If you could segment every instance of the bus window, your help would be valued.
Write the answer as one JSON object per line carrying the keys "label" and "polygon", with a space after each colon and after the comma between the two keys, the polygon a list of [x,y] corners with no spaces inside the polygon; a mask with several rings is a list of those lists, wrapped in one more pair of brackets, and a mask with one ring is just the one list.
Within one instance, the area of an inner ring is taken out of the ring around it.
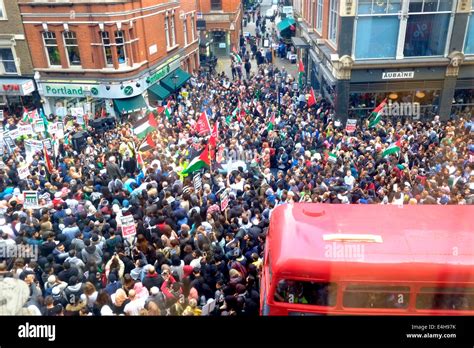
{"label": "bus window", "polygon": [[426,287],[421,289],[417,296],[416,303],[416,309],[456,310],[474,310],[474,288],[440,288]]}
{"label": "bus window", "polygon": [[383,308],[404,309],[408,307],[409,301],[410,288],[407,286],[392,286],[370,285],[348,285],[345,290],[343,296],[343,306],[350,308]]}
{"label": "bus window", "polygon": [[274,297],[274,300],[278,302],[284,302],[292,304],[307,304],[321,306],[335,306],[336,303],[337,287],[336,283],[317,282],[293,280],[280,280],[277,287]]}

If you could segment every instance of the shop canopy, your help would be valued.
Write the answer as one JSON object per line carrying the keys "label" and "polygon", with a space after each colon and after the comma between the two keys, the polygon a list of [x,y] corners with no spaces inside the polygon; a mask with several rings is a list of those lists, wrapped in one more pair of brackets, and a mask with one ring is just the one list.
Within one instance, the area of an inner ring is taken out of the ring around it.
{"label": "shop canopy", "polygon": [[137,96],[129,98],[121,99],[114,99],[114,102],[115,106],[120,113],[130,113],[142,110],[142,109],[146,109],[147,107],[146,103],[142,95],[137,95]]}
{"label": "shop canopy", "polygon": [[292,18],[285,18],[277,24],[277,28],[280,32],[285,30],[289,28],[296,23],[294,19]]}
{"label": "shop canopy", "polygon": [[161,85],[171,92],[175,92],[177,90],[183,85],[185,84],[187,80],[191,77],[191,75],[179,68],[161,80]]}
{"label": "shop canopy", "polygon": [[170,91],[169,91],[158,83],[156,83],[147,89],[150,92],[154,95],[156,99],[160,100],[164,100],[171,94]]}

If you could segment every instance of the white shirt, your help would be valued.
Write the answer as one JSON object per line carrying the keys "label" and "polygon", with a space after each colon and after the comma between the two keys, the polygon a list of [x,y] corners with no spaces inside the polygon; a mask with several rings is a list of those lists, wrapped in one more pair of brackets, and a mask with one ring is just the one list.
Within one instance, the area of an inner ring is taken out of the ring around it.
{"label": "white shirt", "polygon": [[355,178],[351,175],[347,176],[347,174],[344,178],[344,180],[345,184],[349,186],[352,190],[355,180]]}
{"label": "white shirt", "polygon": [[124,308],[124,313],[131,316],[138,316],[141,309],[145,308],[144,307],[145,302],[143,301],[146,299],[141,299],[137,298],[127,304]]}

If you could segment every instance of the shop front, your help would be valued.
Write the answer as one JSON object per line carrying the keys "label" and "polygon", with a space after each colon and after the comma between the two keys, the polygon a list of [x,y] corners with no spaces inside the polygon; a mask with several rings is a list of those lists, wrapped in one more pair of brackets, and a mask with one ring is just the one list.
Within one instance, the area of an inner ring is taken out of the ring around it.
{"label": "shop front", "polygon": [[474,77],[472,73],[474,66],[466,64],[460,67],[458,77],[456,83],[453,100],[452,108],[451,112],[465,116],[472,115],[474,114]]}
{"label": "shop front", "polygon": [[23,110],[23,107],[34,107],[35,103],[35,99],[36,87],[33,79],[10,77],[12,78],[0,78],[0,109],[9,114],[17,114]]}

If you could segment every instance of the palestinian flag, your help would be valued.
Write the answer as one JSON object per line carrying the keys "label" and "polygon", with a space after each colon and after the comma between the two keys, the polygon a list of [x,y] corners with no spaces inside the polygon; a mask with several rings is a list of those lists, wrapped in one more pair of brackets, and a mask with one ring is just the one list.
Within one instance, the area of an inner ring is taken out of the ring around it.
{"label": "palestinian flag", "polygon": [[385,105],[386,105],[387,100],[386,98],[374,109],[369,118],[369,128],[375,127],[381,120],[381,116],[382,116]]}
{"label": "palestinian flag", "polygon": [[275,121],[275,115],[273,114],[267,126],[267,131],[270,131],[274,129]]}
{"label": "palestinian flag", "polygon": [[229,116],[226,116],[225,121],[225,122],[229,127],[231,124],[231,122],[233,117],[231,115],[227,115]]}
{"label": "palestinian flag", "polygon": [[331,152],[327,153],[326,159],[328,162],[335,163],[337,162],[337,156],[334,152]]}
{"label": "palestinian flag", "polygon": [[186,175],[194,172],[206,166],[210,166],[211,162],[210,154],[209,151],[208,146],[206,146],[203,152],[199,155],[195,157],[181,173],[182,175]]}
{"label": "palestinian flag", "polygon": [[151,111],[148,115],[141,119],[136,122],[133,126],[133,131],[136,136],[141,139],[146,138],[147,134],[155,130],[158,126],[158,125],[152,112]]}
{"label": "palestinian flag", "polygon": [[152,133],[149,133],[141,144],[138,150],[138,151],[143,152],[145,152],[153,149],[156,148],[156,144],[153,140],[151,134]]}
{"label": "palestinian flag", "polygon": [[298,80],[299,88],[302,88],[303,84],[303,76],[305,71],[303,63],[301,59],[299,60],[298,73]]}
{"label": "palestinian flag", "polygon": [[237,63],[241,64],[242,63],[242,59],[238,53],[238,52],[235,46],[233,47],[233,51],[232,53],[234,57],[237,62]]}
{"label": "palestinian flag", "polygon": [[310,107],[316,104],[316,100],[314,92],[314,90],[311,86],[310,95],[307,102],[307,106]]}
{"label": "palestinian flag", "polygon": [[43,141],[43,151],[46,167],[46,168],[50,175],[51,174],[53,173],[54,167],[50,157],[47,151],[45,143]]}
{"label": "palestinian flag", "polygon": [[168,102],[164,111],[165,111],[165,114],[169,122],[173,121],[172,120],[172,109],[170,101],[168,101]]}
{"label": "palestinian flag", "polygon": [[390,155],[393,154],[399,153],[401,148],[401,139],[390,145],[383,151],[382,156],[385,157]]}

